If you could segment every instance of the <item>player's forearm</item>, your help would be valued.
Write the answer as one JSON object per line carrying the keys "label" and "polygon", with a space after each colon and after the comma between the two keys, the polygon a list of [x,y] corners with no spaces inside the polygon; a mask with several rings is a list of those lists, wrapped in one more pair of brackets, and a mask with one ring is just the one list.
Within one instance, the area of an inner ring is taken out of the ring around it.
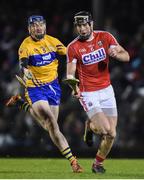
{"label": "player's forearm", "polygon": [[26,69],[28,65],[28,59],[27,58],[23,58],[19,60],[19,65],[20,71],[24,74],[25,67]]}
{"label": "player's forearm", "polygon": [[22,58],[24,59],[20,59],[20,63],[19,64],[21,73],[22,73],[24,78],[28,79],[32,79],[33,77],[31,72],[28,68],[28,59],[26,58]]}
{"label": "player's forearm", "polygon": [[130,57],[127,51],[121,51],[123,52],[119,52],[117,55],[117,59],[120,61],[127,62],[129,62],[130,58]]}
{"label": "player's forearm", "polygon": [[71,79],[75,78],[76,66],[76,64],[74,63],[68,63],[67,66],[67,73],[66,77],[67,79]]}

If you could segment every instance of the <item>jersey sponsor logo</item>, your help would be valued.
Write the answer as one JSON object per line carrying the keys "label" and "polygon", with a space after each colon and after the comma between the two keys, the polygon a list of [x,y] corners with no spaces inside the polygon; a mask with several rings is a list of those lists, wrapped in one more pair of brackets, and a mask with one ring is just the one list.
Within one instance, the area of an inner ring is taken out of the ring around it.
{"label": "jersey sponsor logo", "polygon": [[106,53],[104,49],[105,48],[101,48],[97,50],[89,53],[87,54],[82,55],[82,60],[83,64],[88,65],[92,64],[97,63],[105,59],[106,57]]}
{"label": "jersey sponsor logo", "polygon": [[51,52],[46,54],[40,55],[41,54],[37,55],[33,55],[29,57],[29,65],[36,66],[42,66],[47,65],[54,61],[56,58],[56,53],[55,52]]}
{"label": "jersey sponsor logo", "polygon": [[44,60],[50,60],[51,58],[51,54],[50,53],[46,55],[43,55],[42,58]]}
{"label": "jersey sponsor logo", "polygon": [[47,64],[51,63],[52,57],[51,59],[51,54],[50,53],[46,55],[43,55],[42,57],[42,61],[38,61],[36,62],[36,66],[46,65]]}

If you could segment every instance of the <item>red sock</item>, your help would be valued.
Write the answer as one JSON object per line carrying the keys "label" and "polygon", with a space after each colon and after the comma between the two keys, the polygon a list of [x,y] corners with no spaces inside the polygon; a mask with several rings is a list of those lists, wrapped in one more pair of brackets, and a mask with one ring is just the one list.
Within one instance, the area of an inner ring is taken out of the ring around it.
{"label": "red sock", "polygon": [[95,158],[96,165],[102,165],[104,160],[104,158],[100,157],[101,156],[96,155],[96,160]]}

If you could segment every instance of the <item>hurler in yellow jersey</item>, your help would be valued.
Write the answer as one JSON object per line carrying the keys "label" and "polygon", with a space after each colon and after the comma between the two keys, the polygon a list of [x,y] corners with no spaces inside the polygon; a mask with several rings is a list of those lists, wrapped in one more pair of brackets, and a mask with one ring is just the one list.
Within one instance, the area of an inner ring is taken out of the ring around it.
{"label": "hurler in yellow jersey", "polygon": [[73,172],[78,173],[83,172],[83,168],[78,164],[77,159],[73,155],[66,139],[63,135],[60,130],[57,122],[59,110],[60,99],[61,95],[61,91],[58,80],[58,72],[57,74],[58,62],[57,55],[66,55],[66,47],[57,39],[46,34],[46,24],[45,19],[41,16],[37,15],[29,16],[28,23],[28,30],[30,36],[25,39],[22,43],[19,49],[19,61],[21,72],[22,70],[24,80],[26,84],[26,98],[28,102],[24,102],[20,95],[11,97],[6,104],[7,106],[11,106],[15,105],[26,111],[29,111],[30,113],[38,122],[49,134],[53,142],[58,148],[64,157],[68,159],[71,165]]}
{"label": "hurler in yellow jersey", "polygon": [[[32,73],[34,77],[34,81],[33,83],[31,79],[28,79],[26,83],[28,87],[35,87],[35,82],[36,84],[38,83],[42,85],[48,83],[49,83],[56,79],[58,75],[57,73],[58,63],[57,55],[65,55],[66,53],[66,47],[57,39],[51,36],[47,35],[45,35],[44,38],[38,41],[34,41],[31,36],[27,37],[22,43],[19,49],[19,58],[22,62],[26,57],[28,60],[28,68]],[[36,82],[37,79],[38,82]]]}

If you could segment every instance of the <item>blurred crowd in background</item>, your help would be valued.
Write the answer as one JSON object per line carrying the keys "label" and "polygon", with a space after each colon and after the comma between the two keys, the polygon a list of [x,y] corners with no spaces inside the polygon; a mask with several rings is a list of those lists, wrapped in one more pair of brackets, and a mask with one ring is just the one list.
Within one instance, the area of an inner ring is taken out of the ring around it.
{"label": "blurred crowd in background", "polygon": [[[61,40],[66,46],[75,36],[73,29],[73,14],[81,10],[87,10],[92,12],[92,1],[85,1],[81,0],[77,1],[73,0],[43,0],[39,1],[31,0],[26,0],[22,3],[17,0],[10,1],[6,0],[1,0],[0,3],[0,83],[0,155],[13,155],[13,151],[15,155],[23,155],[29,149],[28,155],[44,155],[44,152],[48,155],[56,150],[50,139],[43,129],[34,121],[30,115],[15,108],[7,108],[4,104],[7,98],[18,93],[23,94],[23,89],[16,80],[15,75],[19,72],[18,61],[18,48],[24,38],[28,36],[27,27],[27,18],[33,14],[41,14],[46,18],[47,24],[47,33]],[[119,114],[119,119],[117,129],[117,136],[112,153],[119,157],[118,151],[113,151],[117,149],[131,152],[133,149],[136,154],[144,150],[144,143],[143,139],[144,135],[144,26],[143,1],[133,0],[108,0],[104,2],[101,10],[104,14],[100,27],[94,26],[98,29],[108,31],[114,35],[120,43],[129,52],[131,59],[130,63],[123,63],[113,60],[112,59],[110,64],[111,78],[115,90]],[[70,88],[61,81],[65,78],[66,58],[61,56],[59,59],[59,79],[62,89],[62,97],[60,109],[59,122],[60,128],[67,138],[70,145],[76,152],[80,152],[86,157],[90,151],[83,141],[84,125],[86,118],[87,118],[85,113],[77,100],[72,97]],[[91,150],[96,150],[96,144]],[[94,19],[95,26],[98,22]]]}

